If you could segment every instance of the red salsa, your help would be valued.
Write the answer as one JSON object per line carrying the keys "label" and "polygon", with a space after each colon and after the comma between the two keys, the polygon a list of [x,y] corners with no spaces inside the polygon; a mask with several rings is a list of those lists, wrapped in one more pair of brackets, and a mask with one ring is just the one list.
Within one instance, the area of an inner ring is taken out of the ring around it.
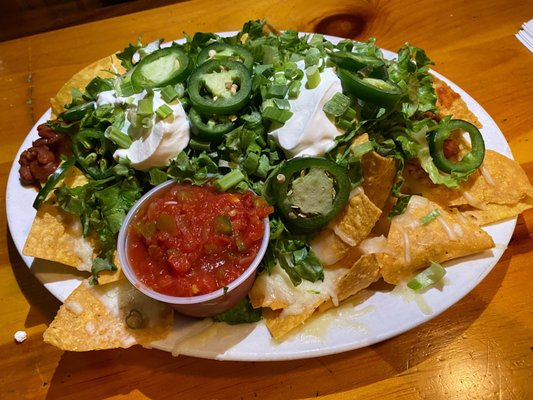
{"label": "red salsa", "polygon": [[162,294],[184,297],[206,294],[226,286],[242,274],[256,257],[264,234],[264,220],[273,210],[266,200],[248,191],[241,193],[220,193],[212,185],[198,186],[187,184],[176,184],[159,194],[153,196],[148,204],[137,213],[128,231],[127,256],[134,272],[145,285]]}

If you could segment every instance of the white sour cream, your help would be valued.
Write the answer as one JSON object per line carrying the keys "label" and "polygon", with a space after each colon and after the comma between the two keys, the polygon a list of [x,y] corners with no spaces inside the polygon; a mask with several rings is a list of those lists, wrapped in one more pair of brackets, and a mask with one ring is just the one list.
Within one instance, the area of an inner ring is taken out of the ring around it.
{"label": "white sour cream", "polygon": [[[318,156],[324,154],[333,147],[335,138],[344,132],[338,129],[323,111],[324,104],[331,99],[336,92],[342,92],[342,87],[339,79],[332,68],[326,68],[321,75],[321,82],[315,89],[309,89],[305,87],[307,79],[304,74],[300,95],[295,99],[288,99],[293,115],[282,127],[272,130],[269,134],[273,136],[288,157],[295,157],[307,155],[312,156]],[[298,63],[301,69],[304,64]]]}
{"label": "white sour cream", "polygon": [[[128,149],[119,149],[114,152],[115,159],[128,159],[132,167],[139,170],[147,170],[154,167],[164,167],[181,151],[187,146],[190,138],[190,126],[185,112],[180,102],[176,101],[168,105],[174,112],[164,119],[160,119],[155,113],[152,117],[152,127],[146,129],[133,127],[126,118],[122,131],[128,134],[134,141]],[[136,107],[138,101],[145,96],[146,92],[127,97],[119,97],[113,90],[99,93],[97,101],[98,107],[105,104],[118,105],[124,105],[128,108]],[[154,91],[153,106],[154,111],[164,103],[160,95],[159,91]]]}

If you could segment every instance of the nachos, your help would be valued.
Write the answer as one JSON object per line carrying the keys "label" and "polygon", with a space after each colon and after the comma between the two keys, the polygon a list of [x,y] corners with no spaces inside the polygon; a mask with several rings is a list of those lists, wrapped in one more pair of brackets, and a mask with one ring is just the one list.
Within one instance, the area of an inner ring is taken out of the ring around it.
{"label": "nachos", "polygon": [[52,100],[52,118],[46,125],[67,140],[69,151],[59,154],[65,161],[41,188],[36,204],[38,211],[23,250],[26,255],[58,262],[88,273],[88,277],[66,300],[45,334],[45,341],[65,350],[80,351],[141,345],[166,337],[171,330],[173,309],[143,295],[121,275],[114,241],[126,214],[145,191],[168,179],[202,185],[214,176],[231,182],[221,190],[253,190],[274,205],[270,244],[255,283],[238,310],[232,310],[231,321],[252,321],[259,310],[274,340],[281,340],[316,314],[335,307],[380,280],[394,285],[407,281],[428,266],[490,250],[495,245],[482,226],[516,216],[533,205],[533,188],[517,162],[485,148],[479,120],[449,85],[429,73],[430,61],[422,50],[406,43],[393,61],[385,58],[373,39],[365,43],[346,40],[333,44],[321,36],[274,31],[263,21],[249,21],[237,35],[223,38],[215,34],[198,34],[164,48],[159,40],[146,45],[137,43],[82,70],[66,83]]}

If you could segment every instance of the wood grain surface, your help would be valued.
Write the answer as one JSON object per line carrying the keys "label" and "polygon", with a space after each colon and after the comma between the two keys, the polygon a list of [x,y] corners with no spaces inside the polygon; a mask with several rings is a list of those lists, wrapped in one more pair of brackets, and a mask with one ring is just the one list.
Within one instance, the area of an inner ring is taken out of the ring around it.
{"label": "wood grain surface", "polygon": [[[83,353],[62,352],[42,342],[42,333],[53,318],[60,304],[36,279],[20,258],[8,231],[5,210],[5,192],[7,176],[21,142],[38,118],[49,106],[49,99],[71,75],[93,61],[121,49],[141,33],[144,41],[180,38],[183,32],[237,30],[248,19],[266,18],[277,28],[329,34],[364,40],[375,35],[381,47],[395,51],[406,41],[423,48],[436,63],[435,69],[467,91],[488,111],[504,133],[518,161],[533,181],[533,55],[513,36],[523,22],[533,18],[533,3],[515,0],[431,1],[293,0],[260,0],[241,3],[228,0],[194,0],[148,11],[0,43],[0,195],[1,199],[0,232],[2,243],[0,251],[0,399],[98,399],[107,398],[170,399],[385,399],[533,399],[533,298],[532,294],[533,212],[529,211],[520,216],[510,244],[502,259],[480,285],[450,309],[426,323],[402,335],[369,347],[341,354],[305,360],[266,363],[213,361],[180,356],[141,348]],[[20,344],[14,342],[13,335],[18,329],[28,332],[28,340]]]}

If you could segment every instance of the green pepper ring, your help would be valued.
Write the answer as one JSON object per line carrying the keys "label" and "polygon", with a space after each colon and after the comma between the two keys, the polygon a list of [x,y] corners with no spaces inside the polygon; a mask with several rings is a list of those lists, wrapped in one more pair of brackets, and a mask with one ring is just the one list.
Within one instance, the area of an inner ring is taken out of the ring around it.
{"label": "green pepper ring", "polygon": [[67,109],[61,113],[58,117],[62,119],[67,122],[73,122],[81,120],[90,110],[94,110],[96,106],[94,102],[87,102],[89,103],[84,103],[77,105]]}
{"label": "green pepper ring", "polygon": [[229,132],[235,128],[235,123],[230,121],[226,123],[219,123],[213,126],[210,126],[205,123],[201,114],[193,107],[189,112],[189,117],[192,129],[193,134],[204,140],[213,141],[217,142],[222,140],[224,135]]}
{"label": "green pepper ring", "polygon": [[[229,115],[235,113],[244,107],[248,103],[252,87],[252,80],[250,72],[242,63],[229,60],[209,60],[200,65],[194,70],[189,78],[188,85],[189,98],[192,104],[200,113]],[[205,84],[205,76],[209,74],[215,73],[221,68],[233,72],[240,88],[232,97],[209,98],[202,95],[202,91]]]}
{"label": "green pepper ring", "polygon": [[386,79],[388,75],[385,63],[377,58],[365,55],[344,51],[337,51],[329,54],[329,58],[340,68],[355,72],[365,68],[371,68],[370,77],[382,79]]}
{"label": "green pepper ring", "polygon": [[[314,157],[299,157],[288,160],[282,165],[271,183],[274,196],[274,200],[279,211],[285,220],[289,221],[291,225],[307,231],[323,227],[341,211],[348,200],[351,186],[346,170],[334,162],[324,158]],[[297,216],[294,219],[294,212],[288,199],[289,186],[292,181],[293,176],[308,168],[316,168],[323,169],[333,177],[336,183],[336,195],[333,201],[332,209],[328,214],[324,214],[311,217],[303,217]],[[278,180],[279,176],[285,177]]]}
{"label": "green pepper ring", "polygon": [[101,147],[114,146],[114,145],[110,140],[106,138],[102,132],[93,128],[89,128],[87,129],[82,129],[72,136],[72,151],[78,165],[94,179],[102,179],[112,174],[111,169],[102,170],[92,163],[87,162],[85,159],[84,149],[102,154],[108,151],[102,151],[95,145],[95,141],[100,143]]}
{"label": "green pepper ring", "polygon": [[[452,119],[445,125],[430,134],[428,140],[430,154],[435,164],[439,170],[446,173],[459,172],[470,172],[478,168],[483,162],[485,150],[485,146],[483,138],[478,128],[472,124],[466,121],[458,119]],[[449,137],[451,132],[460,128],[469,134],[471,145],[471,151],[467,154],[459,161],[455,163],[447,158],[444,153],[444,142]]]}
{"label": "green pepper ring", "polygon": [[354,72],[339,68],[337,72],[344,90],[356,97],[371,103],[382,106],[391,106],[398,102],[404,94],[404,90],[394,83],[393,82],[374,78],[361,78]]}
{"label": "green pepper ring", "polygon": [[[135,88],[152,88],[163,87],[170,84],[175,84],[184,81],[188,76],[191,69],[192,63],[188,54],[176,47],[168,47],[157,50],[142,59],[136,64],[131,76],[131,82]],[[161,58],[169,57],[172,56],[178,63],[178,67],[169,74],[165,76],[158,77],[148,76],[145,73],[148,66]]]}
{"label": "green pepper ring", "polygon": [[[226,59],[240,62],[244,65],[249,69],[252,69],[253,63],[253,55],[245,47],[238,45],[233,45],[222,43],[213,43],[200,51],[197,58],[197,64],[199,65],[211,59],[217,60]],[[210,51],[215,51],[216,53],[215,57],[211,58],[209,54]],[[242,61],[237,60],[241,59]]]}
{"label": "green pepper ring", "polygon": [[58,183],[65,175],[68,171],[75,163],[75,157],[71,157],[62,163],[61,163],[54,172],[48,179],[46,183],[38,193],[36,197],[32,206],[38,210],[41,205],[47,197],[49,193],[53,190]]}

